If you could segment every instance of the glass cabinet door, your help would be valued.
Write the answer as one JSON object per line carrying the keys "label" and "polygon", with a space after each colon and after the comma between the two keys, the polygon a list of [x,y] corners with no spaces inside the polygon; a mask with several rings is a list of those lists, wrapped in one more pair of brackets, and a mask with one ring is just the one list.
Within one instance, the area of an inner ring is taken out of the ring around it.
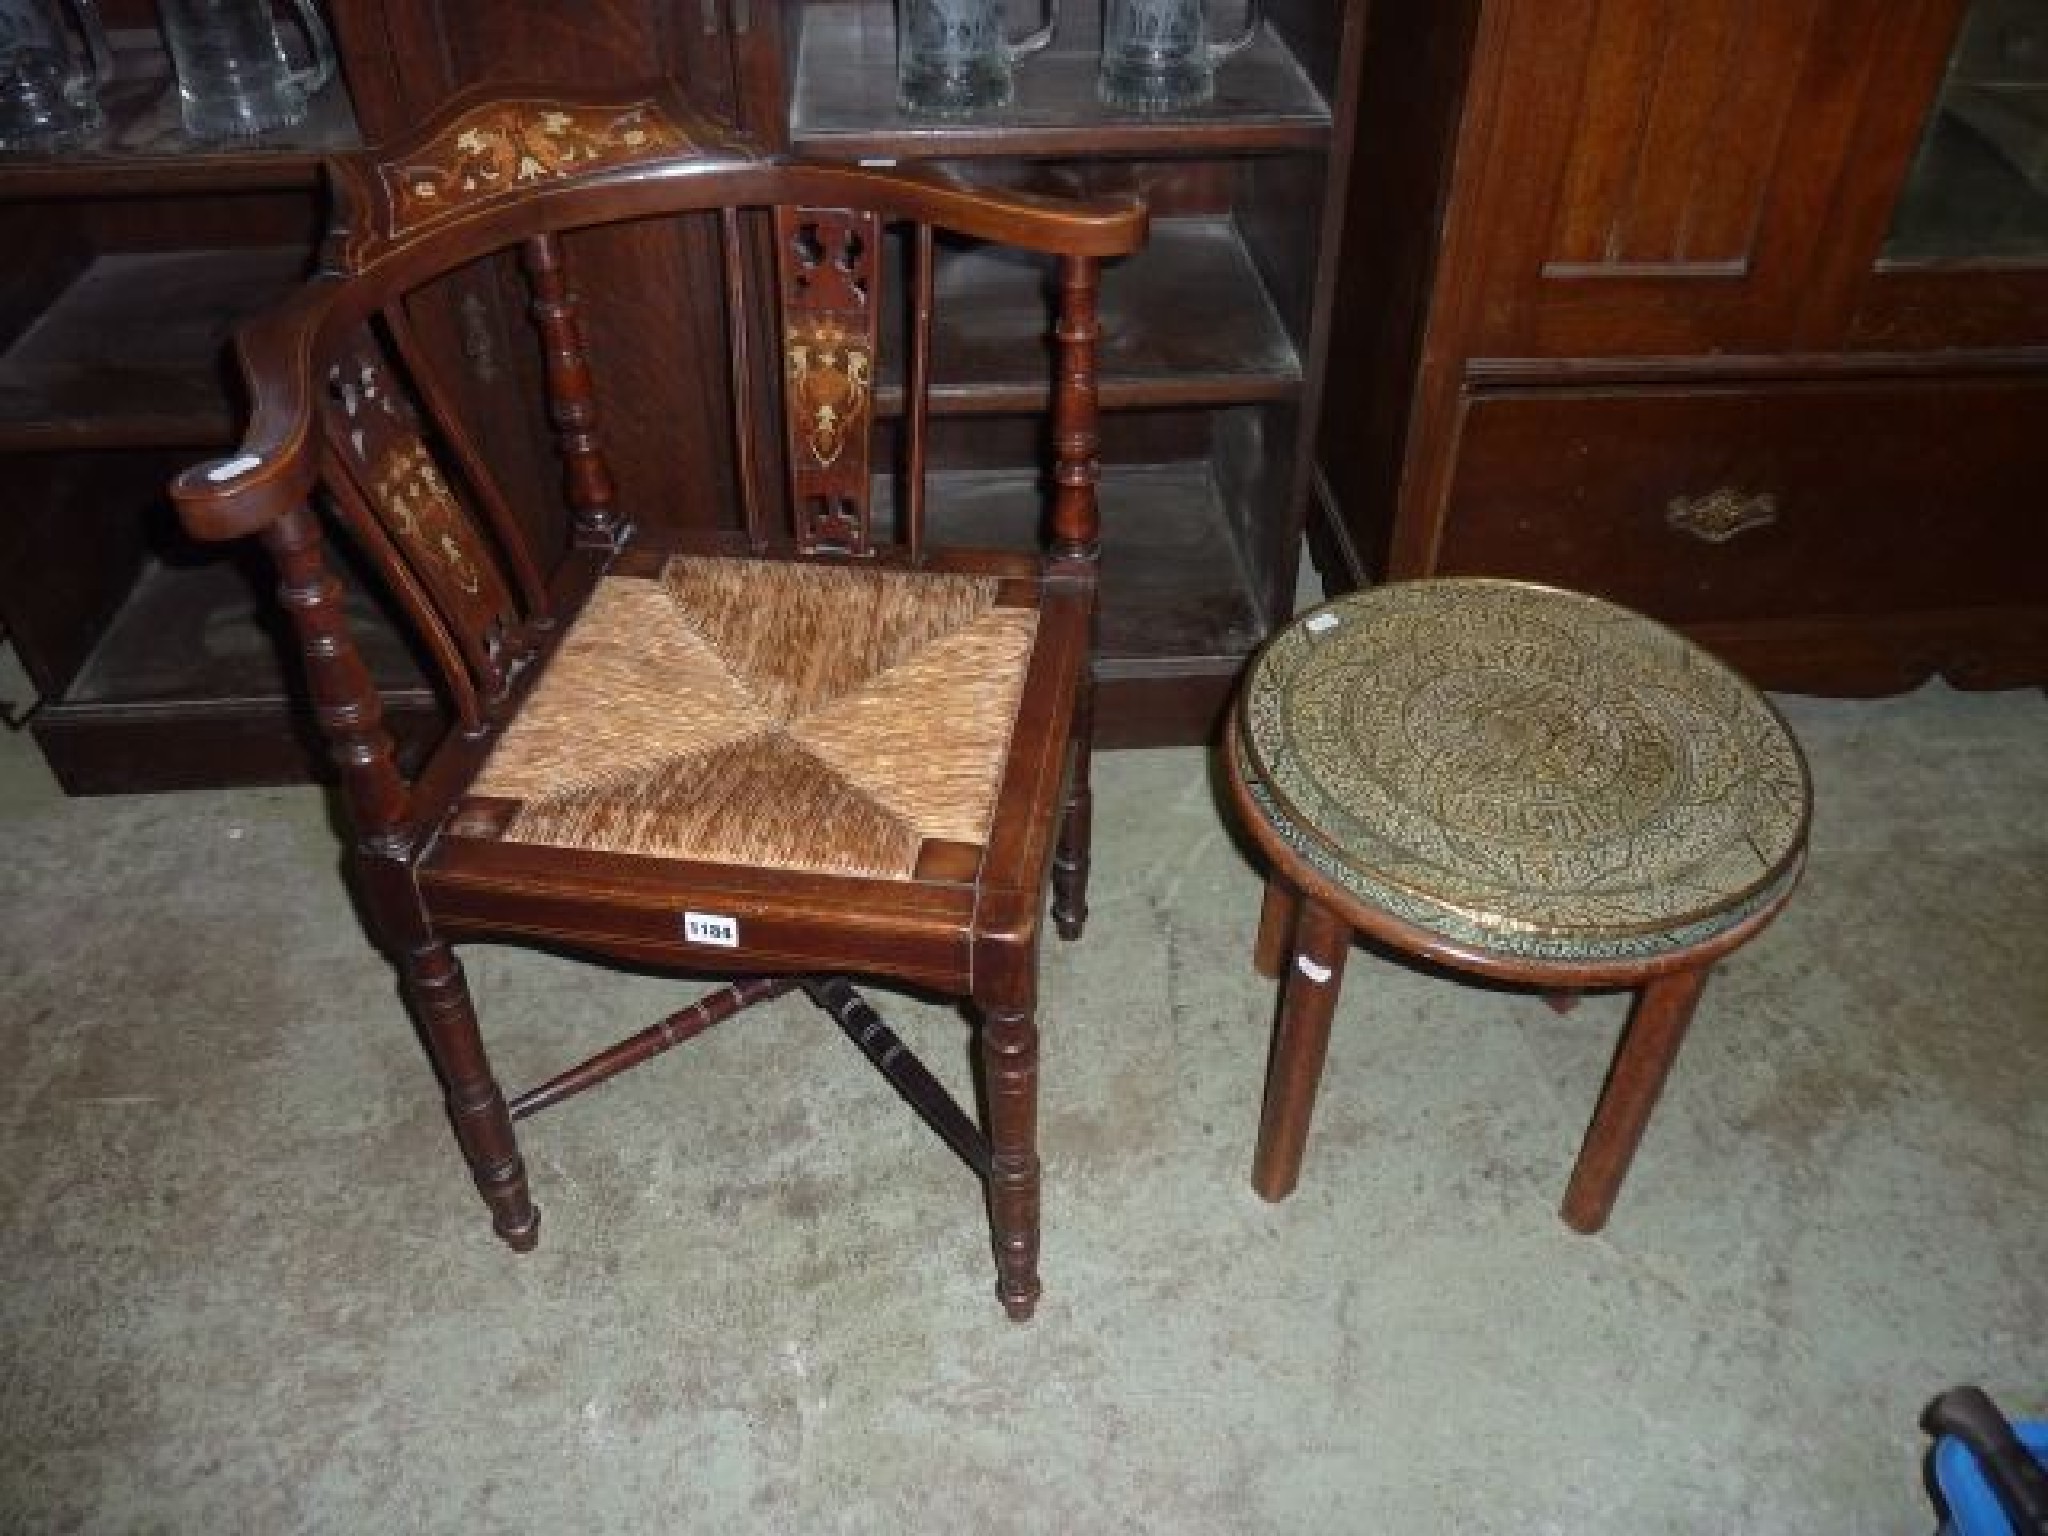
{"label": "glass cabinet door", "polygon": [[2048,265],[2048,0],[1973,0],[1961,25],[1939,96],[1930,115],[1883,254],[1885,265],[1955,264]]}

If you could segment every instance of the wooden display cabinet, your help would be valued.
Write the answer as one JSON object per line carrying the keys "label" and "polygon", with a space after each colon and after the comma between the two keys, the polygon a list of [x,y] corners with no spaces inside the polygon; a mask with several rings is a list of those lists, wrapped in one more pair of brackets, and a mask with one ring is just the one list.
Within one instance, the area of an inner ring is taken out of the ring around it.
{"label": "wooden display cabinet", "polygon": [[[262,624],[272,610],[264,575],[236,557],[200,551],[179,534],[163,489],[172,472],[238,441],[241,415],[225,345],[234,325],[303,278],[321,222],[318,156],[357,139],[346,91],[337,86],[319,95],[307,122],[252,149],[199,146],[182,135],[166,58],[147,11],[110,5],[117,75],[102,96],[107,125],[92,145],[62,156],[0,155],[0,239],[11,255],[0,289],[0,470],[8,490],[0,517],[0,616],[40,699],[31,727],[63,786],[79,793],[305,776],[309,759],[292,703],[296,682]],[[378,638],[373,650],[409,743],[433,728],[439,711],[417,667],[361,589],[350,596]]]}
{"label": "wooden display cabinet", "polygon": [[[0,459],[18,490],[0,535],[0,610],[44,699],[34,729],[68,789],[87,791],[302,777],[312,765],[290,716],[290,671],[250,620],[270,611],[259,574],[190,549],[172,528],[158,488],[170,470],[233,442],[238,412],[223,344],[235,320],[285,289],[306,268],[321,220],[318,153],[403,129],[460,87],[486,78],[608,85],[661,73],[771,147],[845,158],[937,161],[971,177],[1060,188],[1142,191],[1157,220],[1149,248],[1105,274],[1102,402],[1106,557],[1097,734],[1112,746],[1206,740],[1246,658],[1292,606],[1365,27],[1364,0],[1269,0],[1259,41],[1220,69],[1215,102],[1191,113],[1146,117],[1104,109],[1094,98],[1097,7],[1074,4],[1052,49],[1019,65],[1016,103],[984,120],[936,124],[905,118],[895,106],[893,8],[880,0],[633,0],[590,14],[538,0],[326,0],[346,78],[291,140],[230,152],[179,143],[160,52],[134,47],[107,142],[85,153],[40,161],[0,158],[0,230],[28,255],[0,290]],[[570,241],[570,262],[612,393],[598,403],[625,510],[645,522],[729,521],[737,504],[717,321],[716,254],[680,231],[650,229]],[[931,448],[934,520],[999,544],[1032,540],[1042,500],[1028,418],[1049,390],[1047,273],[963,246],[942,252]],[[514,401],[503,376],[538,366],[517,274],[483,267],[416,307],[415,327],[480,401]],[[412,737],[435,730],[436,702],[366,589],[352,599]],[[507,405],[497,425],[530,448],[528,484],[510,488],[530,520],[558,519],[557,470],[544,426]],[[147,0],[126,0],[129,44],[151,43]],[[780,477],[780,444],[762,442],[761,474]],[[880,414],[898,405],[885,377]]]}
{"label": "wooden display cabinet", "polygon": [[[1143,194],[1155,220],[1147,249],[1105,273],[1102,366],[1105,557],[1097,738],[1110,745],[1206,741],[1250,652],[1291,610],[1306,499],[1308,437],[1319,386],[1333,243],[1364,23],[1364,5],[1273,3],[1254,45],[1220,68],[1213,103],[1156,118],[1106,108],[1095,97],[1099,7],[1068,6],[1052,47],[1019,63],[1013,104],[979,122],[934,121],[906,115],[896,104],[892,7],[869,0],[816,0],[790,10],[786,37],[790,143],[809,155],[938,163],[964,175],[1026,185]],[[933,407],[942,473],[933,487],[933,517],[977,538],[1029,538],[1035,489],[1001,470],[1029,459],[1004,437],[1005,416],[1045,397],[1045,277],[967,251],[951,252],[941,270]]]}
{"label": "wooden display cabinet", "polygon": [[2048,522],[2039,513],[2048,466],[2048,4],[2041,0],[1829,0],[1656,6],[1607,0],[1376,0],[1335,332],[1348,364],[1334,373],[1321,426],[1322,520],[1341,579],[1480,574],[1526,577],[1593,591],[1679,625],[1767,686],[1850,695],[1890,691],[1940,673],[1965,686],[2011,685],[2048,679]]}
{"label": "wooden display cabinet", "polygon": [[[1105,575],[1097,737],[1110,746],[1206,740],[1247,655],[1292,604],[1334,242],[1365,6],[1340,0],[1276,0],[1256,44],[1221,69],[1215,102],[1196,111],[1147,119],[1096,102],[1097,7],[1070,5],[1054,46],[1018,65],[1014,104],[978,120],[935,122],[907,117],[895,104],[895,11],[885,0],[678,5],[647,0],[611,8],[601,38],[532,0],[490,8],[449,0],[412,8],[334,0],[365,131],[381,135],[479,77],[612,82],[651,62],[770,145],[829,158],[937,162],[971,178],[1076,191],[1137,190],[1150,200],[1156,229],[1148,250],[1105,273],[1103,350]],[[636,241],[570,242],[569,254],[595,350],[645,359],[598,405],[625,506],[637,520],[686,523],[733,518],[739,500],[725,480],[731,428],[722,372],[697,366],[696,339],[718,334],[690,298],[719,293],[715,254],[670,231]],[[1007,544],[1034,539],[1041,490],[1024,476],[1038,445],[1018,435],[1049,390],[1047,273],[969,247],[942,251],[934,367],[931,515],[948,529]],[[441,317],[445,356],[519,357],[517,281],[485,275]],[[780,444],[763,440],[758,456],[769,497],[779,499]],[[897,404],[885,377],[880,413]]]}

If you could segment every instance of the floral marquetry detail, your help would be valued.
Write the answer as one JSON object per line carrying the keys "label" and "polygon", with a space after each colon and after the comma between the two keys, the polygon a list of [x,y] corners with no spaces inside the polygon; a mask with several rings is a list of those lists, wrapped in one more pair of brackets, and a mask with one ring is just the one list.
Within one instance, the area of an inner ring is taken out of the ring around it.
{"label": "floral marquetry detail", "polygon": [[396,241],[412,230],[456,210],[509,195],[521,189],[584,172],[666,156],[695,147],[695,140],[653,101],[620,109],[545,102],[498,102],[476,108],[453,121],[442,134],[403,163],[385,163],[378,168],[390,206],[390,238]]}
{"label": "floral marquetry detail", "polygon": [[416,437],[402,443],[381,464],[373,486],[378,507],[387,526],[414,551],[440,563],[460,590],[473,595],[479,592],[483,578],[465,543],[467,519],[423,443]]}
{"label": "floral marquetry detail", "polygon": [[791,333],[785,343],[789,382],[802,422],[807,446],[817,464],[826,468],[836,464],[851,435],[862,428],[868,415],[874,360],[863,338],[851,337],[835,326],[828,325],[817,330]]}
{"label": "floral marquetry detail", "polygon": [[[507,679],[507,639],[519,626],[519,613],[496,549],[477,520],[471,499],[488,493],[469,478],[452,445],[438,447],[423,428],[405,376],[391,367],[373,330],[366,325],[329,369],[321,408],[330,463],[329,487],[333,513],[355,531],[395,597],[425,629],[458,650],[483,692],[496,693]],[[474,702],[463,702],[464,717],[474,723]]]}
{"label": "floral marquetry detail", "polygon": [[784,416],[796,540],[800,550],[860,555],[870,552],[869,436],[878,359],[879,298],[877,254],[882,244],[881,220],[872,210],[787,205],[774,210],[783,319]]}

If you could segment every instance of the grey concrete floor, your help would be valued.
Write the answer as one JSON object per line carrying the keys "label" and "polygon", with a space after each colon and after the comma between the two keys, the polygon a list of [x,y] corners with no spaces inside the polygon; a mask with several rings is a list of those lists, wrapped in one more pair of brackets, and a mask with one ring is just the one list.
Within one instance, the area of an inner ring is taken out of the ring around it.
{"label": "grey concrete floor", "polygon": [[[388,977],[354,924],[323,799],[306,790],[65,801],[25,740],[0,741],[0,1529],[120,1531],[1319,1532],[1928,1532],[1916,1411],[1942,1385],[1978,1379],[2017,1412],[2048,1412],[2048,701],[1933,687],[1881,702],[1785,701],[1815,766],[1819,813],[1809,878],[1784,919],[1718,974],[1608,1232],[1578,1238],[1553,1213],[1624,1008],[1606,997],[1558,1019],[1535,997],[1444,984],[1363,952],[1352,961],[1302,1190],[1269,1207],[1246,1184],[1272,997],[1246,964],[1259,883],[1223,827],[1200,751],[1115,755],[1102,761],[1095,917],[1083,944],[1049,948],[1045,976],[1046,1299],[1034,1324],[1009,1326],[994,1303],[977,1188],[817,1014],[794,1002],[759,1011],[528,1127],[525,1147],[546,1220],[539,1252],[516,1258],[491,1239]],[[674,1006],[674,986],[483,946],[469,962],[505,1078],[522,1083]],[[909,1008],[903,1027],[943,1076],[964,1081],[966,1029],[944,1009]]]}

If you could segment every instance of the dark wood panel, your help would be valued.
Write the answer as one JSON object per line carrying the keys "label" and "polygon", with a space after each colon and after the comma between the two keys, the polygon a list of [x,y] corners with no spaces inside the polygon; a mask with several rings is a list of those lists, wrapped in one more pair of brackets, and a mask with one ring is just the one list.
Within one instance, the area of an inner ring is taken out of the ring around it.
{"label": "dark wood panel", "polygon": [[2040,485],[2048,478],[2048,379],[2035,377],[1777,387],[1751,390],[1528,391],[1480,396],[1466,411],[1457,477],[1426,573],[1511,575],[1591,590],[1670,622],[1692,625],[1828,621],[1863,630],[1868,646],[1881,649],[1883,624],[1912,613],[2048,613],[2048,525],[2038,515]]}
{"label": "dark wood panel", "polygon": [[[176,702],[118,704],[53,702],[44,705],[29,727],[63,790],[72,795],[155,792],[234,785],[290,784],[334,777],[304,706],[282,698],[251,700],[184,699]],[[408,769],[419,765],[445,730],[445,718],[431,695],[407,694],[387,700],[385,722]]]}
{"label": "dark wood panel", "polygon": [[[1266,22],[1307,73],[1315,89],[1333,106],[1343,98],[1349,77],[1345,68],[1345,34],[1349,19],[1346,5],[1328,0],[1266,0],[1263,9]],[[1230,7],[1217,7],[1225,19],[1220,24],[1235,34],[1241,13]]]}
{"label": "dark wood panel", "polygon": [[[44,700],[32,728],[68,793],[134,792],[218,784],[296,782],[328,774],[299,669],[292,659],[263,559],[255,549],[197,552],[172,540],[159,556],[148,558],[67,689]],[[385,696],[393,730],[409,763],[417,763],[445,727],[445,716],[425,674],[380,602],[348,566],[339,566],[354,634]]]}
{"label": "dark wood panel", "polygon": [[1976,607],[1962,610],[1909,611],[1860,617],[1852,623],[1833,618],[1686,624],[1678,627],[1766,689],[1855,697],[1878,697],[1915,687],[1938,675],[1964,689],[2005,689],[2040,684],[2048,675],[2048,611],[2038,607],[2006,609]]}
{"label": "dark wood panel", "polygon": [[[1948,270],[1887,268],[1870,274],[1863,286],[1847,343],[1852,347],[1874,351],[2011,348],[2030,347],[2048,352],[2048,266],[2028,270],[1978,267]],[[2048,367],[2048,356],[2037,356],[2037,366]]]}
{"label": "dark wood panel", "polygon": [[601,85],[666,77],[687,81],[698,104],[715,113],[730,110],[733,90],[720,7],[710,6],[711,28],[699,0],[588,0],[570,7],[547,0],[439,0],[399,5],[380,0],[331,0],[336,29],[366,135],[388,136],[408,115],[415,121],[461,86],[484,80],[544,81],[560,85]]}
{"label": "dark wood panel", "polygon": [[[272,579],[259,552],[176,550],[148,564],[66,694],[66,703],[112,705],[202,699],[225,701],[280,698],[297,690],[296,667],[287,662],[283,616],[268,592]],[[344,567],[347,609],[367,665],[385,689],[403,694],[426,688],[425,674],[380,602]]]}
{"label": "dark wood panel", "polygon": [[80,274],[92,259],[93,247],[72,220],[56,217],[47,205],[31,204],[0,207],[0,240],[10,255],[0,265],[0,359],[14,342]]}
{"label": "dark wood panel", "polygon": [[1816,1],[1742,0],[1736,3],[1697,7],[1602,6],[1588,47],[1579,119],[1599,130],[1578,132],[1570,145],[1556,232],[1545,266],[1551,272],[1654,266],[1745,268],[1768,202],[1772,151],[1802,107],[1795,90],[1820,16]]}
{"label": "dark wood panel", "polygon": [[1134,749],[1216,743],[1245,661],[1197,658],[1182,664],[1122,665],[1113,670],[1098,664],[1096,679],[1094,744],[1100,749]]}
{"label": "dark wood panel", "polygon": [[[1106,470],[1098,492],[1103,518],[1102,604],[1097,667],[1106,675],[1166,675],[1165,665],[1203,657],[1237,665],[1264,636],[1263,621],[1211,468],[1206,462],[1120,466]],[[1034,479],[1002,471],[958,471],[931,476],[928,518],[934,542],[992,548],[1038,548],[1043,497]]]}
{"label": "dark wood panel", "polygon": [[1325,255],[1322,238],[1329,167],[1317,157],[1279,156],[1250,159],[1243,163],[1242,187],[1233,212],[1239,235],[1250,257],[1256,283],[1274,309],[1285,332],[1305,348],[1313,329],[1318,274]]}
{"label": "dark wood panel", "polygon": [[727,377],[730,356],[716,231],[702,220],[580,232],[565,239],[566,257],[577,294],[598,391],[599,429],[618,482],[620,503],[637,522],[663,526],[736,526],[739,495],[733,460],[734,429]]}
{"label": "dark wood panel", "polygon": [[1434,305],[1443,211],[1480,8],[1479,0],[1374,6],[1359,91],[1359,114],[1335,273],[1335,295],[1315,447],[1323,500],[1311,540],[1327,583],[1346,587],[1383,576],[1396,516],[1402,457],[1414,411],[1425,327]]}
{"label": "dark wood panel", "polygon": [[237,426],[226,349],[234,325],[288,290],[304,272],[309,255],[300,248],[105,254],[92,262],[0,359],[0,449],[156,444],[214,446],[233,442]]}
{"label": "dark wood panel", "polygon": [[28,210],[47,211],[75,228],[97,254],[160,251],[240,250],[263,247],[293,247],[301,253],[301,271],[310,270],[310,257],[325,229],[327,211],[324,192],[297,188],[211,190],[167,199],[144,194],[19,205]]}
{"label": "dark wood panel", "polygon": [[0,616],[37,691],[44,699],[60,695],[71,683],[140,574],[148,554],[144,512],[164,509],[164,485],[184,459],[159,452],[75,454],[55,453],[17,455],[4,462],[5,506],[0,511]]}
{"label": "dark wood panel", "polygon": [[[1700,8],[1604,5],[1598,0],[1498,0],[1486,9],[1464,146],[1472,176],[1454,207],[1451,254],[1472,355],[1577,357],[1761,350],[1801,343],[1809,325],[1841,326],[1813,280],[1823,247],[1870,264],[1882,237],[1868,207],[1840,199],[1856,136],[1876,117],[1918,110],[1892,94],[1880,68],[1900,16],[1893,0],[1809,0],[1757,9],[1750,33],[1694,30]],[[1717,125],[1705,154],[1683,125],[1705,119]],[[1617,26],[1633,41],[1602,46]]]}
{"label": "dark wood panel", "polygon": [[[1103,519],[1102,607],[1095,668],[1098,684],[1094,740],[1108,749],[1210,742],[1246,659],[1267,630],[1212,464],[1197,461],[1106,464],[1100,490]],[[933,475],[929,518],[934,540],[988,548],[1032,549],[1042,537],[1043,495],[1029,474],[967,469]],[[1143,418],[1117,418],[1119,427],[1143,426]]]}
{"label": "dark wood panel", "polygon": [[[1300,388],[1301,368],[1294,346],[1265,292],[1235,226],[1226,219],[1157,221],[1145,250],[1106,269],[1103,276],[1100,403],[1108,409],[1240,403],[1247,400],[1292,398]],[[1050,388],[1052,267],[1027,253],[978,246],[948,250],[939,262],[933,334],[933,410],[953,412],[1012,412],[1042,408]],[[901,409],[900,346],[884,358],[879,402],[884,412]],[[900,314],[885,313],[884,335],[899,338],[906,330]],[[901,287],[892,283],[889,298],[900,308]],[[1201,326],[1185,323],[1196,312],[1205,316]]]}

